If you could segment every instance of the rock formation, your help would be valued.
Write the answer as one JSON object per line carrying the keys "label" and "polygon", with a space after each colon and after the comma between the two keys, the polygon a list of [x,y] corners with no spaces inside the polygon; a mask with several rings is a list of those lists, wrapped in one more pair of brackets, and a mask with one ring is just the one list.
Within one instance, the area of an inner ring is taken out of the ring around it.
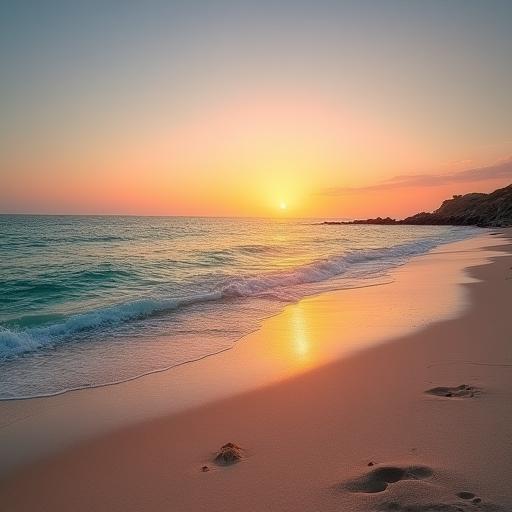
{"label": "rock formation", "polygon": [[401,220],[396,220],[389,217],[341,222],[326,221],[322,224],[361,224],[384,225],[472,225],[482,227],[501,227],[512,226],[512,184],[488,194],[482,193],[471,193],[463,195],[456,195],[451,199],[444,201],[440,207],[432,213],[422,212]]}

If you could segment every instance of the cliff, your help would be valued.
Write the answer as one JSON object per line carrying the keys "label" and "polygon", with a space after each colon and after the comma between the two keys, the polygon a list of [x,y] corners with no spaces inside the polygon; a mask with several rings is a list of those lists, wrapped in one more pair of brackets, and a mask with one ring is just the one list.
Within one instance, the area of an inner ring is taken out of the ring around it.
{"label": "cliff", "polygon": [[445,200],[439,208],[432,213],[422,212],[401,220],[379,217],[374,219],[356,220],[349,222],[324,222],[324,224],[349,224],[404,225],[473,225],[483,227],[499,227],[512,226],[512,184],[488,194],[480,193],[473,193],[455,196],[451,199]]}

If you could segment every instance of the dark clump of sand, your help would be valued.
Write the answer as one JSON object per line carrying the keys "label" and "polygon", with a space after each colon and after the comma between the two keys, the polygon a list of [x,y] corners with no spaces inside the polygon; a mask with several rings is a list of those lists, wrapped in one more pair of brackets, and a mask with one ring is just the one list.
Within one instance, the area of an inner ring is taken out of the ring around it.
{"label": "dark clump of sand", "polygon": [[234,443],[230,442],[222,446],[219,451],[215,456],[214,461],[216,464],[224,466],[233,464],[239,462],[243,457],[243,452],[242,448]]}
{"label": "dark clump of sand", "polygon": [[480,393],[480,389],[469,385],[464,384],[454,387],[438,387],[432,388],[426,391],[427,394],[443,397],[452,398],[473,398]]}

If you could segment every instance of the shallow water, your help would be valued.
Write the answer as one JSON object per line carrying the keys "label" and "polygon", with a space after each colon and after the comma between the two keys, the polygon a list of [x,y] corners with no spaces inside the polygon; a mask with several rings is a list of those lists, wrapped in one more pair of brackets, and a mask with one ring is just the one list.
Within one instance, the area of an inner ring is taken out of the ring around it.
{"label": "shallow water", "polygon": [[289,303],[322,291],[386,282],[389,270],[443,243],[462,239],[477,233],[477,229],[434,226],[325,226],[311,220],[229,219],[209,218],[139,217],[6,216],[0,218],[0,399],[53,394],[67,390],[119,382],[229,349],[239,338],[258,327],[262,319],[276,313]]}

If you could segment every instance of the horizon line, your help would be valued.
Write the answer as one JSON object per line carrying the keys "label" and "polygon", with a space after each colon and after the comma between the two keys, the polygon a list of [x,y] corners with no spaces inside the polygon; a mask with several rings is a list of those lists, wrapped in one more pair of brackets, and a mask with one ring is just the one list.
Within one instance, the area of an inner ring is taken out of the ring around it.
{"label": "horizon line", "polygon": [[40,213],[18,212],[0,212],[0,216],[35,216],[58,217],[138,217],[161,218],[204,218],[227,219],[265,219],[288,220],[316,219],[337,218],[343,220],[354,220],[350,217],[298,216],[256,216],[242,215],[238,216],[234,215],[191,215],[169,214],[134,214],[112,213]]}

